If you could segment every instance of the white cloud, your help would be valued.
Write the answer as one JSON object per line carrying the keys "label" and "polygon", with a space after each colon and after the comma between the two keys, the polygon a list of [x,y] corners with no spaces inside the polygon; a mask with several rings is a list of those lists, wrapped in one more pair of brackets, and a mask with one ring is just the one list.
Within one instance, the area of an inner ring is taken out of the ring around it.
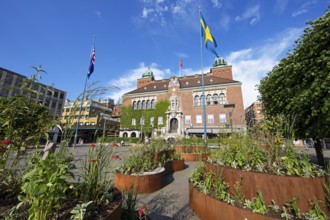
{"label": "white cloud", "polygon": [[229,29],[229,25],[231,21],[231,19],[229,15],[225,14],[223,14],[220,19],[220,25],[223,29],[227,30]]}
{"label": "white cloud", "polygon": [[275,9],[274,8],[275,12],[281,13],[284,12],[287,7],[288,3],[288,0],[276,0]]}
{"label": "white cloud", "polygon": [[155,11],[153,9],[149,9],[144,7],[142,11],[142,18],[148,18],[148,15],[153,12]]}
{"label": "white cloud", "polygon": [[260,5],[255,5],[255,6],[248,8],[242,15],[238,16],[235,17],[235,21],[251,20],[248,22],[252,25],[256,24],[260,19],[260,15],[259,11],[260,9]]}
{"label": "white cloud", "polygon": [[[144,63],[140,63],[138,67],[134,69],[130,70],[126,73],[122,74],[119,78],[109,81],[108,84],[110,86],[117,86],[121,89],[119,91],[117,90],[110,91],[110,93],[106,96],[115,100],[115,102],[120,98],[122,98],[122,95],[133,90],[137,88],[137,79],[141,78],[143,74],[147,69],[148,68]],[[168,69],[163,69],[159,68],[157,64],[153,63],[150,66],[150,68],[153,72],[155,79],[158,80],[172,76],[171,75],[171,71]]]}
{"label": "white cloud", "polygon": [[94,11],[97,17],[100,18],[101,18],[101,12],[98,10],[96,10]]}
{"label": "white cloud", "polygon": [[213,7],[217,8],[221,8],[222,5],[221,0],[212,0]]}
{"label": "white cloud", "polygon": [[299,9],[298,9],[292,13],[292,16],[295,17],[297,16],[308,12],[310,6],[317,3],[317,0],[311,0],[307,2],[300,6]]}
{"label": "white cloud", "polygon": [[233,76],[234,80],[242,81],[242,89],[244,104],[245,107],[249,106],[252,102],[256,101],[259,94],[256,88],[256,85],[259,84],[261,78],[266,76],[267,72],[271,71],[274,66],[279,62],[285,52],[287,51],[302,32],[303,28],[292,28],[284,31],[276,36],[275,38],[267,40],[265,43],[257,47],[244,49],[237,51],[231,52],[225,59],[228,63],[228,64],[233,66]]}

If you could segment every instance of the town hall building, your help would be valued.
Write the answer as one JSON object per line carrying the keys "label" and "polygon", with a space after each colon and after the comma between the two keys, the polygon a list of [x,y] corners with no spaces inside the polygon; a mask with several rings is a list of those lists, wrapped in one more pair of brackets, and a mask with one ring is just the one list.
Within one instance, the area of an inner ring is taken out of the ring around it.
{"label": "town hall building", "polygon": [[[141,135],[154,136],[160,136],[166,139],[171,138],[179,138],[196,135],[202,137],[204,134],[204,128],[202,82],[202,74],[179,76],[173,76],[168,79],[155,80],[152,70],[148,69],[137,82],[137,88],[123,95],[122,100],[122,106],[130,106],[135,111],[142,111],[150,109],[154,109],[157,102],[163,100],[168,100],[169,106],[164,117],[150,118],[152,125],[157,122],[158,126],[153,126],[152,132],[148,134],[141,134],[142,129],[137,126],[136,129],[127,128],[121,124],[120,137],[141,137]],[[232,66],[227,64],[223,58],[217,58],[209,72],[204,74],[204,84],[206,127],[206,131],[208,138],[214,137],[221,133],[231,133],[245,130],[244,110],[241,87],[242,83],[233,79]],[[133,118],[132,123],[137,124],[141,123],[141,128],[144,123],[143,118]]]}

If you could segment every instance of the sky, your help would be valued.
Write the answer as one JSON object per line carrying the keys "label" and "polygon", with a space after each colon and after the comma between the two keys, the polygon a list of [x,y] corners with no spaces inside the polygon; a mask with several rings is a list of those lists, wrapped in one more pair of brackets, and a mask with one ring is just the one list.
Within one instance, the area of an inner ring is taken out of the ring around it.
{"label": "sky", "polygon": [[[137,88],[137,81],[148,67],[153,71],[156,80],[182,75],[200,74],[204,65],[204,72],[209,72],[215,58],[214,54],[200,45],[199,7],[218,45],[217,52],[233,68],[233,79],[242,82],[242,87],[244,106],[248,107],[252,102],[257,101],[258,93],[256,86],[260,81],[294,47],[294,43],[307,27],[306,22],[314,20],[323,15],[330,4],[330,0],[180,0],[98,0],[94,1],[76,0],[0,0],[0,25],[1,29],[0,40],[0,67],[28,76],[34,74],[33,66],[41,66],[48,74],[43,74],[40,82],[47,85],[52,84],[57,88],[66,91],[68,99],[74,100],[83,92],[95,34],[95,70],[88,81],[88,85],[95,83],[110,89],[102,98],[112,98],[117,102],[121,95]],[[179,59],[184,63],[179,74]]]}

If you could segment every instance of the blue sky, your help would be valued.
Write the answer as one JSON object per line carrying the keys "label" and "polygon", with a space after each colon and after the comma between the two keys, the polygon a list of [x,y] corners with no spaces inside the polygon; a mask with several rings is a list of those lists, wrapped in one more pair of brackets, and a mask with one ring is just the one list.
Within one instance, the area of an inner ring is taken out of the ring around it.
{"label": "blue sky", "polygon": [[[201,73],[200,28],[198,9],[200,5],[204,17],[218,43],[217,51],[233,68],[234,79],[242,82],[244,105],[246,107],[256,100],[258,94],[254,86],[287,54],[306,26],[306,22],[314,20],[324,14],[330,2],[329,0],[176,0],[101,0],[95,1],[76,0],[0,0],[0,25],[1,29],[0,42],[0,66],[7,69],[29,76],[34,73],[30,66],[41,65],[48,75],[43,75],[41,82],[45,84],[53,83],[55,87],[67,91],[67,98],[74,99],[82,92],[89,63],[93,35],[96,35],[95,47],[96,53],[95,70],[88,83],[99,81],[99,86],[118,86],[120,90],[114,89],[105,95],[116,100],[124,93],[136,88],[136,80],[141,77],[148,66],[152,69],[156,79],[167,78],[178,74],[179,59],[183,60],[182,74],[192,74]],[[213,63],[215,57],[212,53],[203,48],[203,59],[205,73]]]}

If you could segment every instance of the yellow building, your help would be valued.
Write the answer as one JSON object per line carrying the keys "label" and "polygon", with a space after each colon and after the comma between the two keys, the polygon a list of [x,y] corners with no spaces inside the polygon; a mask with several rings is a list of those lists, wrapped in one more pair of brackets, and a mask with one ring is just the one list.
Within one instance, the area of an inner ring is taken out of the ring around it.
{"label": "yellow building", "polygon": [[250,106],[245,109],[245,116],[247,128],[253,127],[253,126],[259,122],[260,122],[264,120],[263,107],[262,102],[253,102]]}
{"label": "yellow building", "polygon": [[[113,99],[99,100],[97,101],[93,100],[85,99],[82,105],[82,109],[80,115],[78,130],[78,136],[77,140],[82,139],[86,142],[90,142],[94,140],[98,137],[105,135],[110,136],[114,136],[118,134],[119,128],[119,120],[112,117],[112,108],[108,107],[113,105]],[[71,124],[73,129],[75,128],[79,115],[79,111],[81,103],[80,101],[73,102],[75,101],[66,100],[61,120],[62,125]]]}

